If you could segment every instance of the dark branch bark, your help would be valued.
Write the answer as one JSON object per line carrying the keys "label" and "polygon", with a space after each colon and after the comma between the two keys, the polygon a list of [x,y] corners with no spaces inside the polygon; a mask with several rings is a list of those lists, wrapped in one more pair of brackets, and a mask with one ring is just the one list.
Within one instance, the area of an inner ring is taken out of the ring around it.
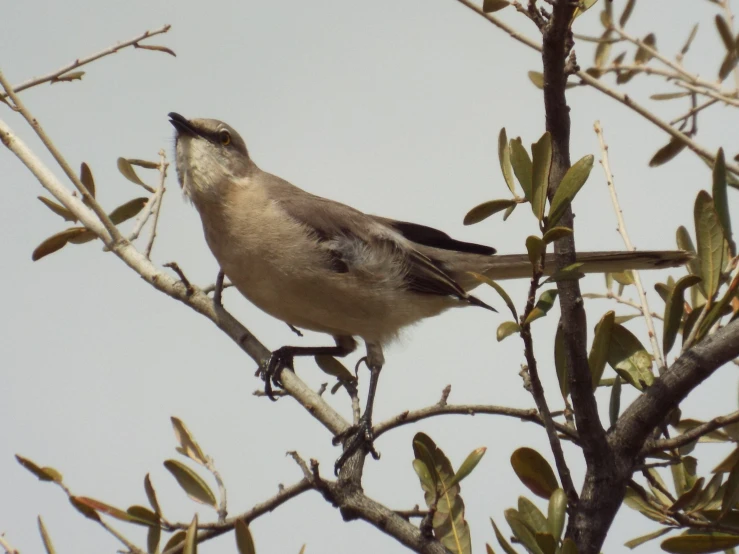
{"label": "dark branch bark", "polygon": [[739,321],[734,321],[708,337],[681,355],[663,375],[628,407],[620,417],[609,438],[610,442],[620,455],[626,459],[639,456],[652,430],[661,423],[665,416],[672,410],[696,387],[720,367],[739,355]]}

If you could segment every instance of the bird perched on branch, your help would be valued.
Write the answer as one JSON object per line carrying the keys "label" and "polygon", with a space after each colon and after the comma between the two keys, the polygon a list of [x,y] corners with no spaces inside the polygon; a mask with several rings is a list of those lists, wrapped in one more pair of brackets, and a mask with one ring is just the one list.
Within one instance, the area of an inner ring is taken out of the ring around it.
{"label": "bird perched on branch", "polygon": [[[266,392],[272,398],[272,385],[279,386],[281,370],[292,369],[294,356],[328,355],[342,357],[357,349],[356,336],[365,341],[371,378],[366,408],[358,427],[344,438],[344,452],[337,462],[337,469],[362,446],[377,457],[372,446],[371,415],[379,374],[384,362],[382,348],[405,327],[453,307],[476,306],[494,309],[468,293],[481,283],[470,272],[482,274],[497,280],[530,277],[532,270],[528,255],[495,255],[495,248],[454,240],[445,233],[425,226],[365,214],[351,207],[308,193],[276,176],[262,171],[252,160],[242,137],[230,126],[215,119],[188,119],[176,113],[168,114],[176,132],[176,165],[179,183],[200,214],[207,243],[225,275],[244,296],[262,310],[292,326],[329,334],[334,338],[335,346],[309,347],[284,346],[273,352],[264,374]],[[668,267],[685,264],[689,254],[678,251],[644,251],[640,252],[593,252],[577,254],[581,272],[610,272]],[[545,268],[552,270],[553,258],[548,258]]]}

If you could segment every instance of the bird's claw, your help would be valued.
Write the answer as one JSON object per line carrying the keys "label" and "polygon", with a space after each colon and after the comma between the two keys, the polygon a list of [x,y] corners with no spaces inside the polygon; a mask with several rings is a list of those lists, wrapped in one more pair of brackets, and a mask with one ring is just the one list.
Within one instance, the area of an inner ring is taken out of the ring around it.
{"label": "bird's claw", "polygon": [[281,374],[284,369],[288,369],[293,370],[293,356],[287,353],[281,348],[272,353],[268,362],[262,374],[265,384],[265,394],[273,401],[277,400],[273,393],[273,385],[279,388],[283,388],[283,384],[281,380]]}
{"label": "bird's claw", "polygon": [[336,475],[351,456],[352,456],[361,448],[371,455],[376,460],[380,459],[380,454],[374,449],[374,436],[371,421],[363,416],[360,419],[358,424],[350,427],[341,433],[335,436],[332,442],[335,446],[340,443],[344,443],[344,451],[338,459],[335,464],[334,470]]}

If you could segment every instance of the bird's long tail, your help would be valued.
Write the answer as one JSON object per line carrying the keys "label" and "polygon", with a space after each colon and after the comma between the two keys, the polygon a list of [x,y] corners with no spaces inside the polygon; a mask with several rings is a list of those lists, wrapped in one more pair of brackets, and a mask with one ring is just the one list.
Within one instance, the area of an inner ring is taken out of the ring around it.
{"label": "bird's long tail", "polygon": [[[577,270],[587,273],[597,273],[620,272],[628,270],[642,270],[661,269],[685,265],[694,255],[685,251],[608,251],[604,252],[577,252],[577,262],[584,263]],[[497,255],[489,257],[483,267],[476,270],[495,280],[526,278],[531,277],[532,268],[527,254],[520,255]],[[551,275],[554,270],[554,254],[546,254],[545,275]],[[476,286],[479,282],[459,276],[460,284],[467,290]]]}

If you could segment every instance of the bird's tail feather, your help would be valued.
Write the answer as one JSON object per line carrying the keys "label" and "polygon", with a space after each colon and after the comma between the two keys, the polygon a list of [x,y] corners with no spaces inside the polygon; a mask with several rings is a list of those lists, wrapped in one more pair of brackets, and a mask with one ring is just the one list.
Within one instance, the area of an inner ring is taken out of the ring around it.
{"label": "bird's tail feather", "polygon": [[[587,252],[577,253],[577,261],[584,264],[577,269],[585,273],[595,273],[622,272],[628,270],[645,270],[669,268],[685,265],[694,256],[690,252],[684,251],[608,251],[604,252]],[[486,267],[482,268],[482,273],[495,280],[526,278],[531,276],[531,264],[527,254],[521,255],[497,255],[489,257],[486,261]],[[545,275],[551,275],[554,270],[554,254],[546,254]],[[476,286],[474,280],[468,281],[464,279],[463,287],[468,290],[467,283],[472,287]]]}

